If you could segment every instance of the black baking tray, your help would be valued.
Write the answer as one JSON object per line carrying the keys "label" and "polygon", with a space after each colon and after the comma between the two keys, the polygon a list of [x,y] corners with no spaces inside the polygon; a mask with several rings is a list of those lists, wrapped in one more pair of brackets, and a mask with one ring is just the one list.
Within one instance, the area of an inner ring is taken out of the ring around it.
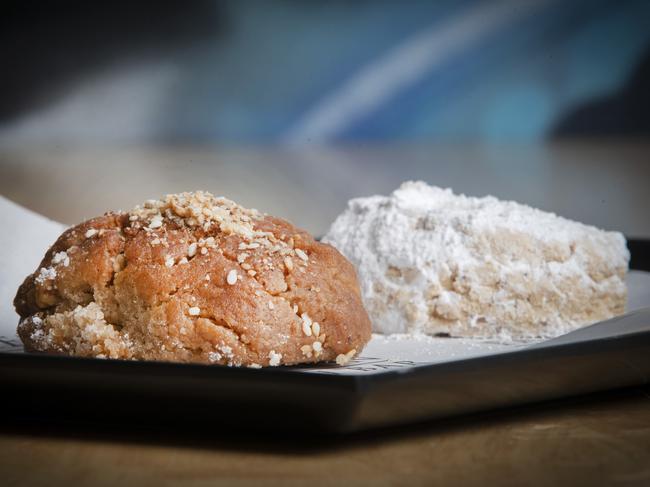
{"label": "black baking tray", "polygon": [[[348,432],[466,414],[624,387],[650,383],[650,331],[637,331],[633,326],[624,333],[570,343],[559,340],[509,352],[432,365],[417,366],[364,375],[338,375],[306,372],[288,368],[253,369],[168,363],[102,360],[20,353],[0,353],[0,388],[5,421],[23,419],[87,420],[101,423],[120,424],[125,422],[167,428],[173,425],[195,428],[237,427],[244,429],[276,431]],[[632,254],[631,269],[650,271],[650,240],[630,239],[628,245]],[[636,313],[633,318],[639,325],[650,319],[650,308]]]}

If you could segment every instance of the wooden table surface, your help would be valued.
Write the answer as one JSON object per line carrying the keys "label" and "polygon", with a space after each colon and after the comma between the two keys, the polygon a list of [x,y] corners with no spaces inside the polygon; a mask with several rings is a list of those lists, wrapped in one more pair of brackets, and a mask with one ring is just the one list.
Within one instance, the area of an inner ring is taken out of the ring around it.
{"label": "wooden table surface", "polygon": [[228,433],[212,429],[190,435],[161,427],[158,431],[134,432],[97,430],[93,428],[45,424],[5,424],[0,430],[0,466],[3,486],[97,485],[101,486],[134,485],[166,486],[251,485],[263,483],[271,485],[492,485],[533,486],[566,485],[650,485],[650,387],[612,393],[477,418],[466,418],[331,438],[285,438],[281,436]]}
{"label": "wooden table surface", "polygon": [[[466,418],[331,438],[266,436],[220,432],[218,428],[187,434],[162,427],[155,431],[108,430],[98,426],[19,422],[7,417],[0,427],[0,486],[75,485],[247,485],[265,483],[277,485],[650,485],[650,388],[645,387],[506,412],[479,418]],[[575,218],[641,236],[650,236],[649,206],[650,146],[646,143],[575,144],[525,148],[444,148],[416,147],[381,149],[371,148],[299,152],[258,149],[136,148],[107,149],[17,148],[0,149],[0,193],[56,219],[71,223],[112,207],[127,208],[138,201],[170,191],[205,188],[288,218],[317,233],[322,233],[350,196],[388,191],[404,178],[421,178],[476,194],[490,193],[519,200]],[[116,407],[129,408],[116,398]]]}

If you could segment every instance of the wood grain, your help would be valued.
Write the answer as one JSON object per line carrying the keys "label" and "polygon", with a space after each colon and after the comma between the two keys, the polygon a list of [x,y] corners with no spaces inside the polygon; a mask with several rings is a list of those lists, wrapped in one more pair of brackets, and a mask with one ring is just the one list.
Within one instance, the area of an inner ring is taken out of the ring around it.
{"label": "wood grain", "polygon": [[71,429],[69,425],[5,425],[0,436],[0,464],[4,486],[73,485],[115,486],[120,485],[173,486],[234,485],[422,485],[650,485],[650,388],[611,393],[575,401],[504,412],[484,418],[462,418],[444,423],[432,423],[332,438],[303,437],[299,438],[263,437],[247,434],[217,433],[186,435],[163,430],[140,432]]}

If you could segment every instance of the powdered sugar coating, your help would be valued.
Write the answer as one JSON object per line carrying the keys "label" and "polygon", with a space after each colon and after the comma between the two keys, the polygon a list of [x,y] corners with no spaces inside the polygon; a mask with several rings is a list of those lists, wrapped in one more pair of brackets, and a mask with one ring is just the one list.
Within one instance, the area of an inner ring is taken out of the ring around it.
{"label": "powdered sugar coating", "polygon": [[624,279],[629,259],[624,237],[619,232],[607,232],[514,202],[498,200],[494,197],[476,198],[453,194],[451,190],[434,187],[422,182],[406,182],[390,195],[353,199],[332,226],[324,240],[336,247],[357,266],[364,301],[373,322],[373,330],[384,333],[424,333],[509,339],[514,338],[555,336],[580,326],[622,313],[625,307],[626,291]]}

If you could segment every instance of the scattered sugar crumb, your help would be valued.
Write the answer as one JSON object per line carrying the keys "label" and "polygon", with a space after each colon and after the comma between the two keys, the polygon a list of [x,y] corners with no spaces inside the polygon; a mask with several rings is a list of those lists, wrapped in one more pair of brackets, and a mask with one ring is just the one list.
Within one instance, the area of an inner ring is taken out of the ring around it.
{"label": "scattered sugar crumb", "polygon": [[56,278],[57,274],[55,269],[52,267],[48,267],[50,268],[41,268],[38,275],[35,279],[37,283],[41,284],[48,280],[52,280]]}
{"label": "scattered sugar crumb", "polygon": [[52,259],[52,263],[56,265],[57,264],[61,263],[64,267],[68,267],[70,262],[70,260],[66,251],[55,253]]}

